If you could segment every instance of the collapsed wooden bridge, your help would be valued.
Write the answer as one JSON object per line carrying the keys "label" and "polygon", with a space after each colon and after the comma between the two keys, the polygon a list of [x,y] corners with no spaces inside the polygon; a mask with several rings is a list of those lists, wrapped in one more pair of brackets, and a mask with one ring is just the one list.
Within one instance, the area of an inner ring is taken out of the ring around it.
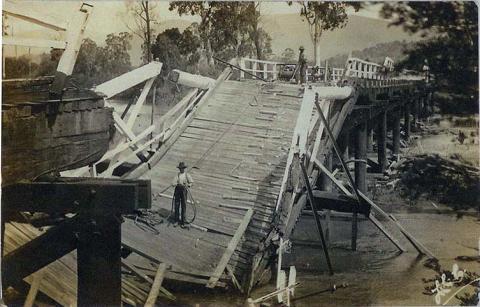
{"label": "collapsed wooden bridge", "polygon": [[[346,73],[337,85],[309,84],[302,86],[278,82],[266,82],[255,80],[232,80],[233,67],[227,67],[216,80],[200,77],[194,78],[180,71],[176,77],[177,82],[193,86],[192,91],[160,120],[160,124],[139,132],[134,130],[134,123],[151,87],[161,68],[161,63],[152,63],[135,72],[96,88],[107,100],[123,90],[119,85],[129,78],[135,85],[145,81],[144,90],[135,105],[131,106],[127,120],[114,111],[113,117],[117,132],[125,138],[113,147],[98,161],[70,174],[77,176],[89,175],[126,180],[140,179],[151,181],[152,212],[163,219],[142,227],[138,220],[126,218],[121,229],[123,252],[122,301],[135,305],[144,304],[149,294],[152,277],[161,263],[163,278],[217,287],[232,286],[243,292],[248,292],[263,278],[276,251],[279,238],[288,239],[303,209],[313,202],[316,209],[335,209],[342,199],[331,192],[319,193],[324,187],[323,175],[337,182],[331,171],[332,158],[337,151],[348,152],[350,130],[355,132],[355,181],[352,186],[338,188],[348,196],[341,210],[353,213],[352,249],[356,241],[356,213],[365,214],[401,251],[405,250],[370,212],[385,213],[368,199],[365,179],[367,163],[366,150],[369,146],[371,131],[376,128],[378,169],[381,173],[387,166],[387,117],[392,119],[392,155],[398,155],[400,143],[400,116],[404,117],[405,132],[408,139],[412,113],[415,121],[421,106],[427,108],[430,102],[428,89],[422,80],[362,78]],[[28,276],[23,276],[29,284],[39,279],[38,289],[62,305],[73,305],[77,296],[75,250]],[[192,188],[197,210],[196,218],[189,229],[174,228],[165,218],[170,215],[173,192],[169,187],[179,161],[185,161],[195,182]],[[42,236],[42,232],[30,225],[12,222],[6,225],[5,252],[9,253],[28,242]],[[162,294],[171,299],[175,298],[166,288],[160,288]],[[151,133],[156,134],[149,140],[145,137]]]}

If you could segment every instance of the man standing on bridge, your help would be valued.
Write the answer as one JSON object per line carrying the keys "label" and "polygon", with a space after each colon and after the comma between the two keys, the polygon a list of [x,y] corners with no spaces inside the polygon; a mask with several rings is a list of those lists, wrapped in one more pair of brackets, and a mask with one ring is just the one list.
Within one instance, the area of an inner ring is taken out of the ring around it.
{"label": "man standing on bridge", "polygon": [[302,46],[300,46],[299,51],[299,58],[297,66],[297,74],[298,72],[300,74],[299,78],[296,78],[297,82],[300,80],[300,84],[304,84],[305,82],[306,72],[307,66],[306,59],[304,53],[304,47]]}
{"label": "man standing on bridge", "polygon": [[[185,215],[187,198],[188,188],[190,188],[193,182],[193,180],[189,174],[185,170],[187,167],[184,162],[180,162],[178,166],[179,172],[175,177],[172,182],[172,186],[176,187],[175,188],[174,193],[174,199],[175,219],[174,228],[180,223],[181,227],[184,228],[185,226]],[[181,208],[181,213],[179,212]]]}

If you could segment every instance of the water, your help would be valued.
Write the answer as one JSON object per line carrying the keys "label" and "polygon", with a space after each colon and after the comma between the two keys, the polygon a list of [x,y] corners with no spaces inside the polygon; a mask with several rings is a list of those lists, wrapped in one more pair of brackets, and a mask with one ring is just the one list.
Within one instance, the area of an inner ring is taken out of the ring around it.
{"label": "water", "polygon": [[[285,254],[283,267],[286,271],[291,264],[297,268],[297,280],[300,284],[295,293],[294,306],[341,306],[364,305],[435,305],[434,296],[422,294],[426,285],[421,279],[435,278],[435,272],[424,266],[425,258],[419,257],[416,251],[389,223],[387,227],[409,251],[400,255],[395,247],[366,219],[359,220],[359,234],[356,252],[350,251],[350,221],[336,219],[332,219],[330,243],[330,255],[335,273],[333,276],[329,276],[323,252],[319,246],[304,246],[304,244],[293,244],[290,254]],[[477,217],[467,216],[457,220],[456,214],[403,213],[395,215],[403,226],[438,257],[443,269],[450,270],[455,262],[463,269],[480,271],[479,262],[464,262],[453,260],[457,256],[462,255],[477,256],[480,236],[480,223]],[[172,290],[179,300],[174,305],[203,306],[242,306],[247,298],[232,291],[226,293],[221,290],[207,290],[202,287],[192,287],[181,285]],[[319,242],[313,218],[308,216],[301,218],[292,237],[293,242]],[[273,291],[275,287],[273,283],[256,288],[249,297],[257,298]],[[333,285],[347,284],[347,288],[340,288],[333,292],[326,290]],[[459,302],[453,298],[450,302],[453,306]]]}

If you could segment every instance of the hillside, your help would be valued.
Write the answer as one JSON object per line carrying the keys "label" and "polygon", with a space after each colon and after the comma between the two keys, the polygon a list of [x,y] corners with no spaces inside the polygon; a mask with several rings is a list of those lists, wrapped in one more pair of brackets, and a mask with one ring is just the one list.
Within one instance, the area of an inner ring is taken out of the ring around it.
{"label": "hillside", "polygon": [[[385,57],[387,56],[393,59],[396,63],[402,60],[405,56],[403,52],[413,42],[399,41],[392,41],[394,42],[383,43],[377,44],[377,45],[360,50],[356,50],[352,51],[352,56],[355,57],[373,62],[383,64]],[[346,61],[348,57],[349,53],[344,53],[327,59],[330,67],[344,67]]]}
{"label": "hillside", "polygon": [[[321,59],[330,58],[340,54],[347,54],[351,51],[360,50],[374,46],[378,44],[396,41],[411,41],[419,40],[420,36],[411,36],[398,27],[388,27],[388,21],[358,16],[350,16],[347,24],[344,28],[331,31],[324,32],[321,39]],[[294,14],[283,14],[281,15],[268,15],[262,16],[262,24],[264,29],[269,33],[272,38],[272,50],[275,55],[280,56],[286,48],[292,48],[297,54],[299,45],[304,45],[307,59],[313,60],[313,48],[307,23],[302,21],[301,16]]]}

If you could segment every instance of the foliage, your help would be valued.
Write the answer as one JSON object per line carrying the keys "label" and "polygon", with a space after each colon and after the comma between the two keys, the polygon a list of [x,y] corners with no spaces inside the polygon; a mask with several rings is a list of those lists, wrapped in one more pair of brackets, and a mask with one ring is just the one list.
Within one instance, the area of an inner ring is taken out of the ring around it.
{"label": "foliage", "polygon": [[472,1],[453,2],[449,1],[434,1],[430,2],[393,2],[385,3],[381,12],[383,17],[391,19],[391,25],[402,26],[404,30],[410,33],[419,33],[427,38],[417,43],[408,50],[406,59],[399,64],[399,68],[406,68],[420,70],[427,59],[430,71],[434,76],[439,90],[456,94],[463,94],[470,98],[471,104],[477,104],[478,100],[478,9],[476,3]]}
{"label": "foliage", "polygon": [[19,78],[32,77],[34,71],[38,69],[38,65],[32,62],[30,58],[26,55],[23,55],[17,58],[11,57],[5,57],[5,75],[7,79],[14,78]]}
{"label": "foliage", "polygon": [[294,62],[295,58],[295,52],[294,50],[290,48],[287,48],[282,52],[282,56],[281,61],[285,63],[287,63]]}
{"label": "foliage", "polygon": [[194,2],[172,2],[170,5],[170,10],[176,10],[180,16],[185,15],[196,15],[201,17],[201,21],[198,26],[198,31],[201,42],[201,48],[204,52],[210,65],[213,54],[221,57],[228,58],[249,55],[255,52],[258,58],[263,58],[265,53],[271,53],[271,40],[268,34],[263,29],[259,27],[260,14],[258,10],[258,5],[253,2],[238,2],[234,1],[216,2],[212,1]]}
{"label": "foliage", "polygon": [[413,202],[423,197],[446,204],[456,210],[461,209],[478,208],[480,187],[480,177],[476,168],[452,159],[445,159],[434,153],[434,155],[420,155],[406,159],[398,167],[400,180],[401,194],[407,197]]}
{"label": "foliage", "polygon": [[80,49],[72,77],[76,84],[83,87],[89,87],[106,81],[131,70],[130,56],[128,52],[131,48],[130,42],[132,35],[126,32],[122,32],[117,34],[112,33],[107,35],[105,42],[105,46],[101,47],[96,44],[93,40],[87,38],[83,42]]}
{"label": "foliage", "polygon": [[156,11],[157,4],[155,2],[147,1],[127,1],[126,4],[127,10],[127,14],[133,17],[134,24],[133,26],[126,23],[127,28],[135,35],[142,39],[142,59],[144,63],[148,63],[152,60],[151,47],[154,35],[152,25],[158,21],[158,15]]}
{"label": "foliage", "polygon": [[[176,35],[175,31],[168,31],[173,29],[169,29],[158,35],[155,42],[152,46],[152,51],[154,58],[158,60],[163,63],[162,72],[164,74],[168,73],[172,68],[184,69],[184,63],[182,55],[178,46],[177,41],[181,40],[181,34],[179,38],[171,37]],[[176,27],[175,30],[179,33]]]}
{"label": "foliage", "polygon": [[352,8],[357,12],[362,6],[362,2],[350,2],[328,1],[307,1],[305,2],[297,2],[302,6],[300,14],[308,23],[310,27],[310,34],[315,49],[314,53],[316,66],[319,62],[319,41],[323,31],[330,31],[335,29],[344,27],[348,20],[347,9]]}
{"label": "foliage", "polygon": [[[72,76],[72,83],[79,87],[88,88],[96,84],[104,82],[128,71],[132,69],[128,51],[131,49],[130,42],[132,35],[126,32],[122,32],[117,34],[108,34],[105,40],[105,46],[99,46],[92,40],[87,38],[83,42],[79,51]],[[18,58],[6,58],[6,63],[5,68],[6,78],[21,78],[54,75],[63,50],[56,49],[52,49],[49,54],[45,53],[40,55],[40,63],[36,64],[29,58],[25,55]]]}

